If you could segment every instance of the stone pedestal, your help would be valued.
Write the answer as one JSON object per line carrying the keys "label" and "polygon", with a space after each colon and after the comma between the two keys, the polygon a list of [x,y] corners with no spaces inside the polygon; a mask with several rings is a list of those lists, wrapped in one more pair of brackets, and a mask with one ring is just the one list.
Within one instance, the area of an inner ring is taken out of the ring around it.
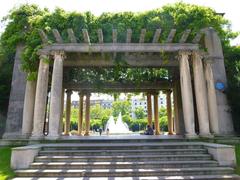
{"label": "stone pedestal", "polygon": [[86,127],[84,136],[89,136],[90,126],[90,95],[92,94],[89,93],[87,94],[86,95],[86,104],[85,117]]}
{"label": "stone pedestal", "polygon": [[188,63],[190,53],[188,52],[182,51],[178,54],[180,55],[179,61],[180,67],[180,81],[181,85],[182,101],[184,115],[185,133],[186,133],[185,136],[190,138],[195,137],[196,137],[194,119],[194,118],[193,97],[192,92],[191,75],[190,74],[189,61]]}
{"label": "stone pedestal", "polygon": [[25,93],[24,104],[23,115],[22,132],[22,136],[25,138],[29,138],[31,136],[33,128],[33,124],[34,108],[35,101],[36,87],[36,81],[27,81]]}
{"label": "stone pedestal", "polygon": [[66,119],[65,126],[64,135],[69,135],[70,127],[71,111],[71,96],[72,92],[71,90],[67,90],[66,93],[67,93],[66,108]]}
{"label": "stone pedestal", "polygon": [[[211,66],[206,67],[211,69],[212,70],[208,69],[208,71],[212,71],[212,77],[208,77],[213,79],[213,85],[214,85],[219,82],[224,84],[226,89],[227,87],[227,81],[224,62],[224,58],[222,48],[221,41],[216,31],[212,28],[206,28],[205,31],[205,46],[207,50],[208,54],[208,59],[212,61],[212,62]],[[211,126],[212,130],[215,134],[222,135],[232,135],[234,132],[232,119],[231,115],[231,111],[227,101],[226,93],[222,90],[218,90],[214,88],[215,92],[218,118],[217,116],[218,124],[218,126],[214,127],[213,127],[216,122],[216,117],[215,114],[214,116],[215,110],[213,110],[211,118],[213,118],[209,121],[214,121]],[[212,104],[216,101],[213,99],[211,103],[211,106],[216,106]],[[210,87],[209,91],[213,91],[212,87]],[[214,94],[214,93],[213,92],[209,92],[209,94]],[[212,107],[209,109],[213,109],[216,107]],[[210,82],[210,78],[209,81],[207,82]]]}
{"label": "stone pedestal", "polygon": [[206,86],[206,81],[204,76],[202,60],[202,55],[201,57],[200,52],[193,52],[193,65],[194,81],[195,91],[197,110],[199,126],[199,135],[204,137],[205,136],[210,136],[209,123],[209,117],[207,97]]}
{"label": "stone pedestal", "polygon": [[78,124],[78,135],[82,136],[80,135],[82,135],[83,125],[83,94],[81,93],[79,93],[79,109]]}
{"label": "stone pedestal", "polygon": [[154,121],[155,131],[155,135],[160,135],[159,120],[159,116],[158,101],[158,93],[154,93],[153,96],[154,94]]}
{"label": "stone pedestal", "polygon": [[55,139],[59,138],[60,134],[59,133],[60,121],[62,109],[61,104],[62,106],[62,101],[61,103],[62,97],[62,90],[63,70],[63,56],[64,56],[63,52],[55,52],[54,57],[54,62],[52,79],[51,90],[50,109],[49,129],[49,133],[47,137],[49,139]]}
{"label": "stone pedestal", "polygon": [[48,88],[48,84],[49,66],[48,57],[44,55],[41,55],[40,57],[40,61],[38,75],[36,90],[35,102],[34,113],[34,122],[32,136],[31,138],[34,139],[42,139],[43,137],[43,129],[45,117],[46,104],[47,98]]}
{"label": "stone pedestal", "polygon": [[20,137],[22,133],[22,124],[24,101],[24,97],[26,85],[26,75],[21,69],[21,54],[23,50],[24,46],[25,45],[19,44],[18,46],[17,44],[16,52],[14,60],[14,64],[12,78],[10,95],[9,100],[7,117],[5,131],[3,135],[4,140],[5,139],[13,139],[20,138]]}
{"label": "stone pedestal", "polygon": [[149,124],[151,128],[152,126],[152,107],[151,94],[149,93],[147,93],[147,112],[148,122],[148,126]]}

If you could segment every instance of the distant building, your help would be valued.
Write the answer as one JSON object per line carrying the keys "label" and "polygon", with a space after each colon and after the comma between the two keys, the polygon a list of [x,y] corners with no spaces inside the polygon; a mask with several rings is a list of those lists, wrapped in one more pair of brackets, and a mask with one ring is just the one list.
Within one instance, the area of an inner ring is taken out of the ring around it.
{"label": "distant building", "polygon": [[[131,111],[132,109],[131,116],[132,118],[136,118],[135,111],[137,108],[141,107],[143,108],[145,113],[147,113],[147,99],[145,98],[133,97],[131,100]],[[161,94],[160,94],[158,98],[158,102],[159,108],[162,107],[166,107],[166,100],[165,95]],[[153,106],[153,97],[152,99],[152,108]]]}
{"label": "distant building", "polygon": [[[93,106],[98,104],[105,109],[113,107],[112,106],[113,100],[109,100],[100,99],[96,100],[90,100],[90,105]],[[72,107],[77,108],[79,105],[79,101],[72,101]]]}

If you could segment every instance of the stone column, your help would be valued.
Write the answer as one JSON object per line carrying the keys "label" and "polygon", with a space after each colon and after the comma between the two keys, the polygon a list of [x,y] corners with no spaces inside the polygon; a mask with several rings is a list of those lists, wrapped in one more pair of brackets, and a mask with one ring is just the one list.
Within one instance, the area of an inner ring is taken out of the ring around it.
{"label": "stone column", "polygon": [[81,135],[82,135],[83,125],[83,97],[84,97],[82,93],[79,92],[79,109],[78,124],[78,134]]}
{"label": "stone column", "polygon": [[34,139],[39,139],[43,138],[43,130],[45,115],[47,97],[48,89],[48,85],[49,67],[48,56],[42,55],[40,57],[40,62],[39,66],[37,83],[36,90],[35,102],[34,111],[34,120],[32,136],[31,138]]}
{"label": "stone column", "polygon": [[200,52],[195,52],[197,51],[193,52],[193,66],[194,80],[195,92],[197,109],[199,126],[199,135],[202,136],[210,136],[209,123],[209,117],[207,97],[206,86],[206,81],[204,76],[202,60],[202,55],[201,57]]}
{"label": "stone column", "polygon": [[149,93],[147,93],[147,110],[148,122],[148,126],[149,124],[152,128],[152,107],[151,94]]}
{"label": "stone column", "polygon": [[65,128],[64,133],[65,135],[69,135],[70,127],[71,111],[71,96],[72,92],[71,90],[67,90],[66,93],[67,93],[66,108],[66,117]]}
{"label": "stone column", "polygon": [[88,93],[86,95],[86,104],[85,115],[85,119],[86,127],[84,136],[89,136],[90,126],[90,95],[92,94]]}
{"label": "stone column", "polygon": [[194,117],[193,98],[192,91],[192,87],[190,71],[189,62],[188,63],[190,53],[185,51],[180,51],[179,55],[180,55],[179,61],[180,67],[180,79],[181,87],[182,99],[184,118],[185,130],[186,134],[185,135],[190,138],[196,136],[195,130],[195,126],[194,121],[195,123]]}
{"label": "stone column", "polygon": [[166,93],[167,109],[168,123],[168,133],[169,135],[173,135],[173,126],[172,113],[171,98],[171,90],[168,90],[164,93]]}
{"label": "stone column", "polygon": [[155,131],[155,135],[159,135],[160,134],[159,121],[159,116],[158,101],[158,93],[154,93],[153,96],[154,94],[154,121]]}
{"label": "stone column", "polygon": [[51,90],[50,109],[49,129],[49,133],[47,138],[54,139],[60,138],[59,137],[60,133],[59,135],[60,120],[62,111],[62,106],[61,108],[62,102],[62,91],[63,71],[63,66],[64,52],[55,52],[54,55],[54,62],[52,79]]}
{"label": "stone column", "polygon": [[62,96],[61,103],[61,114],[60,119],[59,134],[61,135],[63,131],[63,120],[64,106],[64,100],[65,90],[66,89],[62,88],[62,94],[61,98]]}
{"label": "stone column", "polygon": [[25,93],[24,104],[23,115],[22,132],[22,136],[25,138],[29,138],[31,135],[33,128],[33,124],[34,106],[35,101],[36,85],[36,81],[27,81]]}
{"label": "stone column", "polygon": [[209,109],[210,127],[210,131],[214,134],[220,134],[219,126],[217,101],[216,96],[214,82],[212,68],[212,61],[210,60],[205,60],[205,76],[207,83],[207,87],[208,105]]}
{"label": "stone column", "polygon": [[174,83],[173,93],[173,97],[174,113],[174,122],[175,132],[176,134],[180,134],[180,127],[179,116],[178,107],[179,109],[178,105],[177,92],[176,83]]}

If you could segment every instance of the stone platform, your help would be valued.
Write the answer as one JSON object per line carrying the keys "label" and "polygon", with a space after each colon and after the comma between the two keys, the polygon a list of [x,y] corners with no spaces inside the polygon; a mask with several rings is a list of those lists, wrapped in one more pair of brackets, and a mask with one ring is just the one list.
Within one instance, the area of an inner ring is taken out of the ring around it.
{"label": "stone platform", "polygon": [[17,177],[15,180],[26,179],[72,179],[76,178],[81,179],[135,179],[226,179],[239,179],[238,175],[234,175],[235,157],[234,147],[226,145],[198,142],[188,142],[181,137],[175,136],[168,137],[162,136],[120,136],[116,137],[112,136],[100,137],[76,137],[71,139],[65,139],[69,143],[45,143],[26,146],[13,149],[11,164],[15,170]]}

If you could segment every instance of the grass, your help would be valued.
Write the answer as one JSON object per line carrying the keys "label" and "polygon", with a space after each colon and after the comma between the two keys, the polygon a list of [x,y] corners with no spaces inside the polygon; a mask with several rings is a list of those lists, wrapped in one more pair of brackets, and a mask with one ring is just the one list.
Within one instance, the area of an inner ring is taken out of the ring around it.
{"label": "grass", "polygon": [[4,180],[9,179],[14,177],[14,173],[12,169],[10,167],[11,150],[11,147],[2,147],[4,148],[0,148],[0,180]]}
{"label": "grass", "polygon": [[235,172],[236,174],[240,175],[240,144],[236,144],[235,147],[236,158],[237,164]]}

